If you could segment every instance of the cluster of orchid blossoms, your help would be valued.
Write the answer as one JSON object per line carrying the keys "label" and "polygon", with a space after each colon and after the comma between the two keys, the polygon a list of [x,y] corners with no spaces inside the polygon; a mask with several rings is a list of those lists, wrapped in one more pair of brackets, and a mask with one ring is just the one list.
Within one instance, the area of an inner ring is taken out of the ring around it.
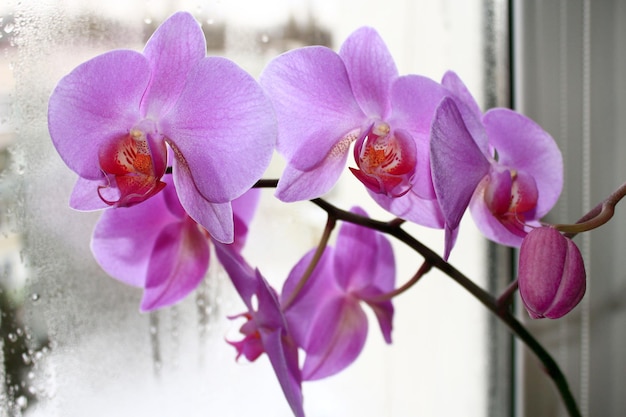
{"label": "cluster of orchid blossoms", "polygon": [[[353,208],[340,227],[334,248],[327,244],[332,225],[326,228],[324,241],[296,263],[278,294],[258,270],[247,264],[241,253],[259,197],[259,183],[276,149],[287,165],[276,185],[275,196],[282,201],[317,200],[331,189],[353,156],[352,174],[365,186],[374,201],[398,218],[392,226],[399,230],[403,220],[445,231],[443,257],[430,256],[444,263],[453,249],[463,214],[469,208],[480,231],[493,242],[521,248],[518,283],[522,300],[532,318],[559,318],[575,307],[585,293],[585,269],[577,246],[557,228],[539,222],[558,200],[563,182],[562,156],[553,139],[537,124],[515,111],[498,107],[483,113],[456,73],[447,72],[440,83],[419,75],[400,75],[387,48],[374,28],[360,28],[346,39],[338,52],[316,45],[291,50],[271,60],[257,80],[225,57],[206,57],[206,42],[200,26],[189,13],[179,12],[167,19],[148,41],[143,52],[116,50],[89,59],[60,80],[50,98],[48,115],[50,136],[61,158],[79,177],[70,198],[70,207],[79,210],[105,209],[94,230],[91,249],[100,266],[114,278],[144,289],[140,309],[147,312],[175,304],[190,294],[205,277],[212,246],[246,307],[241,341],[230,341],[238,353],[252,361],[266,352],[295,416],[304,416],[301,383],[336,374],[353,362],[364,347],[368,326],[364,305],[372,309],[386,342],[390,343],[394,310],[391,300],[396,293],[394,256],[390,243],[361,208]],[[425,263],[414,279],[424,274],[433,264]]]}

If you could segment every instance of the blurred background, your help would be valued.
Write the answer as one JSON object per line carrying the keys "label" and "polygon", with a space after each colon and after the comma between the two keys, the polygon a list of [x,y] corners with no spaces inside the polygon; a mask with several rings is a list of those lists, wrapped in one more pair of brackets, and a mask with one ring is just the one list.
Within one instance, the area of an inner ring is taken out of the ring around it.
{"label": "blurred background", "polygon": [[[566,191],[550,220],[570,223],[626,179],[621,141],[624,103],[624,7],[620,1],[592,1],[390,0],[382,3],[352,0],[148,0],[144,1],[10,0],[0,6],[0,304],[0,416],[241,416],[245,415],[290,416],[289,409],[265,355],[254,363],[235,362],[235,350],[223,340],[237,337],[238,323],[225,318],[241,312],[243,307],[216,262],[199,288],[180,305],[148,314],[137,312],[142,292],[111,279],[95,264],[89,249],[90,234],[100,214],[72,212],[67,203],[76,176],[59,159],[46,130],[47,97],[61,77],[85,60],[113,48],[141,49],[155,28],[174,11],[189,10],[203,26],[210,54],[227,56],[256,77],[271,58],[288,49],[315,43],[337,49],[349,34],[362,25],[374,26],[386,42],[402,74],[417,73],[439,80],[448,68],[458,72],[483,108],[512,105],[544,126],[560,142],[566,161]],[[365,350],[354,364],[337,376],[304,384],[305,410],[311,417],[388,416],[565,416],[556,391],[535,360],[475,300],[445,276],[432,272],[410,291],[395,300],[394,344],[386,346],[373,322]],[[565,370],[585,415],[622,416],[626,410],[626,398],[621,395],[626,369],[621,353],[625,345],[621,247],[625,235],[618,214],[611,227],[577,238],[589,267],[589,295],[567,320],[529,323]],[[309,203],[282,204],[265,189],[244,255],[279,289],[293,264],[317,243],[325,223],[325,214]],[[486,243],[466,217],[451,263],[493,293],[500,292],[515,275],[515,251]],[[348,173],[325,198],[346,209],[358,203],[379,220],[392,218],[371,201],[363,186]],[[422,262],[417,255],[394,241],[399,284],[409,279]],[[440,253],[444,233],[409,225],[408,231]],[[265,177],[278,178],[284,163],[277,156]]]}

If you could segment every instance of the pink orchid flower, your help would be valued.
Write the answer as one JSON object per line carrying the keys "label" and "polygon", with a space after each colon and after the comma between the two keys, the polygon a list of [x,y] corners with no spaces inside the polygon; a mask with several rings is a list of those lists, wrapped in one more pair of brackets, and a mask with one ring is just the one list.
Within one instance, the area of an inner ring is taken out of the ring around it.
{"label": "pink orchid flower", "polygon": [[[368,322],[362,303],[369,305],[376,315],[385,341],[390,344],[394,309],[390,300],[376,298],[393,290],[395,283],[395,263],[391,244],[383,235],[370,229],[345,222],[340,229],[335,247],[327,247],[315,270],[305,285],[285,311],[285,316],[296,341],[306,352],[302,372],[303,380],[315,380],[338,373],[353,362],[363,349],[368,331]],[[283,303],[290,297],[312,258],[314,251],[310,251],[293,269],[284,285],[282,296]],[[365,211],[354,207],[353,212],[366,216]]]}
{"label": "pink orchid flower", "polygon": [[[231,61],[220,57],[206,57],[206,46],[202,29],[189,13],[179,12],[167,19],[156,31],[147,43],[143,53],[129,50],[115,50],[86,61],[60,80],[50,97],[48,113],[49,131],[54,145],[63,160],[79,177],[70,199],[70,207],[81,210],[132,206],[153,197],[166,186],[162,179],[171,163],[174,183],[182,205],[192,218],[208,230],[213,238],[226,243],[233,242],[233,229],[231,201],[245,192],[260,178],[270,161],[276,137],[275,121],[270,102],[253,78]],[[168,162],[168,153],[174,157]]]}
{"label": "pink orchid flower", "polygon": [[514,111],[503,108],[490,109],[483,116],[478,110],[471,110],[472,104],[467,104],[467,97],[446,97],[438,107],[432,127],[431,145],[431,167],[434,186],[446,223],[445,227],[446,237],[444,257],[447,258],[454,244],[460,221],[468,205],[480,231],[489,239],[504,245],[518,247],[530,228],[540,226],[539,221],[555,204],[561,192],[563,181],[563,169],[561,153],[552,137],[533,121]]}
{"label": "pink orchid flower", "polygon": [[[180,301],[196,288],[204,278],[209,265],[210,243],[211,237],[208,232],[188,215],[180,203],[174,187],[169,184],[171,175],[166,175],[164,180],[167,185],[160,193],[142,203],[124,209],[108,210],[103,213],[94,231],[91,245],[94,256],[103,269],[111,276],[127,284],[145,289],[139,310],[149,311],[172,305]],[[253,189],[233,201],[235,242],[230,246],[233,251],[240,251],[245,242],[248,226],[258,202],[259,190]]]}
{"label": "pink orchid flower", "polygon": [[354,142],[353,154],[357,168],[350,169],[367,188],[370,194],[382,207],[399,216],[425,226],[441,228],[444,222],[435,199],[429,160],[429,135],[431,122],[437,105],[448,92],[443,86],[427,78],[415,75],[399,76],[394,62],[385,44],[374,29],[365,27],[354,32],[344,43],[338,53],[321,46],[306,47],[290,51],[272,60],[261,75],[260,81],[273,102],[279,124],[277,149],[288,162],[277,187],[276,196],[283,201],[295,201],[319,197],[331,189],[344,169],[351,146]]}
{"label": "pink orchid flower", "polygon": [[241,341],[228,342],[237,349],[237,358],[243,355],[251,362],[266,353],[278,379],[284,394],[293,412],[296,417],[304,417],[302,389],[302,378],[298,360],[298,348],[290,332],[277,295],[257,269],[253,270],[238,253],[228,246],[219,244],[215,246],[217,255],[246,306],[247,312],[230,318],[244,317],[246,321],[242,326],[240,330],[244,337]]}

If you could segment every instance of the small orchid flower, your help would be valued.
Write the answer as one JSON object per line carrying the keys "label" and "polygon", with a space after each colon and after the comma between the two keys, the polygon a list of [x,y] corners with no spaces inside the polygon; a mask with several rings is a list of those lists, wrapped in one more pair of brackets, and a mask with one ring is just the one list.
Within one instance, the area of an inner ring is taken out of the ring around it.
{"label": "small orchid flower", "polygon": [[498,243],[518,247],[530,227],[539,227],[539,221],[556,203],[563,184],[563,170],[561,153],[552,137],[533,121],[522,115],[509,109],[499,108],[490,110],[482,116],[474,111],[468,111],[459,97],[446,97],[439,106],[432,125],[431,148],[431,165],[434,187],[445,219],[446,240],[444,258],[448,257],[455,240],[461,218],[468,204],[479,229],[486,237]]}
{"label": "small orchid flower", "polygon": [[[270,102],[253,78],[229,60],[219,57],[206,57],[206,46],[202,29],[189,13],[179,12],[167,19],[156,31],[147,43],[143,53],[127,50],[115,50],[98,56],[80,65],[60,81],[50,97],[48,113],[49,131],[53,142],[62,159],[79,177],[70,200],[70,206],[79,210],[94,210],[109,207],[129,207],[153,197],[166,186],[162,179],[171,163],[177,193],[186,212],[209,231],[213,238],[226,243],[233,242],[232,210],[230,202],[251,187],[265,171],[272,155],[276,132],[275,121]],[[168,147],[173,157],[168,163]]]}
{"label": "small orchid flower", "polygon": [[243,340],[229,343],[237,349],[237,358],[243,355],[250,361],[256,360],[262,353],[266,353],[276,374],[284,394],[290,406],[296,417],[304,417],[303,400],[301,387],[302,379],[298,361],[298,348],[291,335],[280,305],[278,296],[263,277],[258,270],[253,270],[238,253],[228,246],[219,244],[215,246],[217,255],[246,306],[248,311],[232,318],[243,317],[247,320],[241,328],[241,333],[245,336]]}
{"label": "small orchid flower", "polygon": [[[327,247],[310,278],[284,312],[296,341],[306,352],[302,373],[304,380],[316,380],[340,372],[357,358],[365,343],[368,327],[368,322],[362,303],[369,305],[376,315],[385,341],[391,343],[392,322],[394,310],[391,301],[379,297],[394,290],[395,281],[395,264],[391,244],[384,236],[373,230],[346,222],[340,229],[335,248]],[[293,292],[313,256],[312,250],[293,269],[284,285],[282,296],[283,303]],[[353,208],[353,212],[362,215],[367,215],[361,208]]]}
{"label": "small orchid flower", "polygon": [[[209,233],[186,213],[178,199],[175,188],[169,184],[171,175],[167,175],[164,181],[168,185],[158,194],[142,203],[128,208],[104,211],[96,226],[91,243],[92,251],[97,261],[108,274],[124,283],[145,289],[140,307],[141,311],[150,311],[177,303],[197,287],[204,277],[209,265]],[[231,244],[233,250],[240,250],[246,238],[247,227],[258,201],[259,191],[254,189],[233,201],[235,229],[235,243]]]}
{"label": "small orchid flower", "polygon": [[319,197],[331,189],[344,169],[351,146],[354,142],[353,154],[357,168],[350,169],[367,188],[370,194],[382,207],[408,220],[431,227],[443,228],[443,218],[436,203],[431,176],[428,145],[431,121],[437,105],[447,92],[443,86],[427,78],[415,75],[399,76],[394,62],[385,44],[374,29],[365,27],[354,32],[344,43],[338,53],[321,46],[306,47],[290,51],[272,60],[261,74],[260,81],[273,102],[279,124],[277,150],[287,159],[287,166],[278,184],[276,196],[283,201],[295,201]]}
{"label": "small orchid flower", "polygon": [[570,312],[580,301],[584,296],[586,288],[586,274],[583,260],[579,250],[573,241],[565,237],[553,227],[541,227],[530,231],[521,244],[518,277],[518,283],[521,298],[530,316],[534,319],[547,317],[553,319],[559,318]]}

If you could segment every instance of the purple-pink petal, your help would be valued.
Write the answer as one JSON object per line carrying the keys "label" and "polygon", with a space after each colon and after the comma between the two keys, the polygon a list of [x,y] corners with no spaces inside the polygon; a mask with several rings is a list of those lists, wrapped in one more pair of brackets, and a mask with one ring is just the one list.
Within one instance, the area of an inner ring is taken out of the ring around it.
{"label": "purple-pink petal", "polygon": [[230,202],[222,203],[214,203],[209,201],[199,192],[189,169],[184,162],[180,162],[176,157],[173,162],[173,178],[180,202],[189,216],[205,228],[210,234],[213,239],[223,243],[232,243],[234,240],[234,225],[233,220],[232,207]]}
{"label": "purple-pink petal", "polygon": [[482,118],[482,112],[476,101],[465,85],[455,72],[451,71],[447,71],[442,78],[442,86],[446,88],[448,92],[452,97],[457,105],[458,109],[462,115],[467,128],[484,155],[489,156],[489,147],[488,138],[481,120]]}
{"label": "purple-pink petal", "polygon": [[434,188],[446,222],[447,236],[443,258],[447,258],[452,248],[455,232],[477,186],[489,171],[490,164],[474,141],[472,136],[465,126],[462,116],[452,98],[444,98],[438,108],[433,123],[430,149],[431,153],[431,165]]}
{"label": "purple-pink petal", "polygon": [[255,213],[260,199],[261,190],[257,188],[254,188],[249,190],[241,196],[231,202],[233,212],[234,232],[234,237],[233,248],[239,253],[245,244],[250,224]]}
{"label": "purple-pink petal", "polygon": [[[110,206],[99,196],[102,195],[107,201],[114,201],[118,200],[120,194],[118,188],[108,187],[107,179],[102,175],[101,180],[90,180],[79,177],[75,184],[71,194],[69,204],[72,209],[83,211],[92,211],[104,209]],[[100,195],[97,191],[101,187],[105,187],[100,189]]]}
{"label": "purple-pink petal", "polygon": [[210,203],[225,203],[241,195],[262,176],[270,162],[276,139],[276,125],[270,102],[254,79],[246,72],[231,61],[224,58],[209,57],[197,64],[190,73],[183,91],[177,104],[161,121],[162,132],[175,150],[177,160],[187,166],[195,188]]}
{"label": "purple-pink petal", "polygon": [[390,113],[390,107],[389,92],[393,81],[398,77],[398,72],[393,59],[387,47],[381,37],[372,27],[362,27],[351,34],[342,44],[339,54],[345,65],[353,92],[357,101],[365,114],[369,117],[384,118]]}
{"label": "purple-pink petal", "polygon": [[116,50],[98,56],[80,65],[60,81],[51,95],[48,106],[48,127],[53,143],[64,162],[80,176],[89,179],[98,179],[103,176],[98,162],[98,152],[103,143],[117,140],[129,134],[129,130],[140,120],[139,106],[150,77],[150,68],[147,60],[141,53],[125,50]]}
{"label": "purple-pink petal", "polygon": [[143,298],[141,304],[141,311],[148,311],[174,304],[181,300],[197,287],[202,280],[208,268],[209,260],[209,246],[207,238],[200,230],[195,222],[188,218],[181,224],[172,223],[163,228],[156,240],[150,258]]}
{"label": "purple-pink petal", "polygon": [[421,198],[416,194],[411,191],[400,197],[393,198],[385,195],[369,192],[370,196],[382,207],[394,215],[406,220],[423,226],[440,229],[444,227],[445,221],[437,200],[433,199],[425,199]]}
{"label": "purple-pink petal", "polygon": [[112,277],[133,286],[144,287],[153,247],[162,229],[170,224],[179,222],[180,218],[171,213],[167,208],[163,196],[171,186],[170,184],[162,193],[136,206],[104,211],[94,230],[91,243],[91,248],[95,258],[102,268]]}
{"label": "purple-pink petal", "polygon": [[348,148],[346,147],[345,152],[336,154],[330,155],[317,167],[309,171],[302,171],[296,168],[292,165],[287,165],[281,175],[275,194],[278,199],[285,202],[290,202],[306,200],[316,198],[330,191],[337,181],[345,167],[348,154]]}
{"label": "purple-pink petal", "polygon": [[563,165],[561,153],[555,141],[549,134],[533,121],[525,116],[508,109],[500,108],[488,110],[482,118],[491,144],[498,151],[498,163],[528,174],[534,178],[538,189],[538,197],[536,211],[537,219],[541,218],[554,206],[561,192],[563,183]]}
{"label": "purple-pink petal", "polygon": [[172,15],[160,25],[148,41],[144,49],[144,54],[150,63],[152,74],[148,88],[142,101],[142,116],[157,119],[168,111],[176,102],[185,85],[187,76],[191,68],[206,56],[206,44],[203,32],[198,22],[188,12],[179,12]]}
{"label": "purple-pink petal", "polygon": [[302,374],[304,380],[315,380],[327,377],[339,372],[352,363],[358,357],[364,346],[367,334],[367,318],[357,299],[349,297],[335,297],[326,301],[324,307],[316,316],[310,329],[307,340],[303,346],[307,354],[303,365]]}
{"label": "purple-pink petal", "polygon": [[[473,219],[476,224],[483,235],[488,239],[506,246],[519,247],[523,239],[522,233],[513,233],[503,225],[501,221],[492,214],[484,200],[484,187],[480,187],[472,199],[469,206]],[[536,220],[530,219],[525,219],[524,225],[532,227],[539,227],[540,223]]]}
{"label": "purple-pink petal", "polygon": [[302,376],[299,368],[297,347],[291,340],[287,338],[284,332],[278,329],[274,330],[261,329],[260,331],[262,340],[271,364],[278,379],[284,394],[293,412],[296,417],[304,417],[303,398],[301,386]]}
{"label": "purple-pink petal", "polygon": [[325,47],[313,46],[298,49],[282,54],[271,61],[260,76],[260,83],[270,96],[275,110],[279,128],[277,150],[298,170],[306,171],[318,165],[345,136],[355,129],[359,129],[366,119],[354,96],[343,61],[335,52]]}
{"label": "purple-pink petal", "polygon": [[393,84],[390,92],[393,110],[388,120],[391,126],[398,127],[408,131],[415,141],[417,162],[413,184],[413,192],[423,199],[435,199],[435,194],[432,183],[429,150],[430,130],[435,111],[447,92],[441,85],[426,77],[415,75],[406,75],[398,78]]}

